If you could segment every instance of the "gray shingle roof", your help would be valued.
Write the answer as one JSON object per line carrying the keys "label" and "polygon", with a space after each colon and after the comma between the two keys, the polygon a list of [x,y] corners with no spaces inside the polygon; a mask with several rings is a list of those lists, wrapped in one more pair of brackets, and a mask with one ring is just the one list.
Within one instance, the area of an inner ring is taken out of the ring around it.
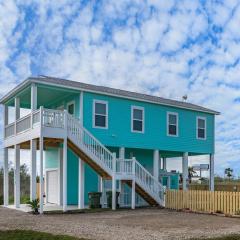
{"label": "gray shingle roof", "polygon": [[178,101],[164,98],[145,94],[134,92],[118,89],[102,86],[93,85],[64,79],[45,76],[38,77],[31,77],[27,79],[11,91],[0,100],[0,103],[4,103],[15,93],[26,85],[27,85],[31,82],[46,84],[50,84],[62,86],[69,88],[79,89],[87,91],[94,92],[121,97],[143,101],[155,103],[157,104],[170,106],[188,109],[203,112],[214,114],[221,114],[218,112],[210,109],[197,105],[186,102]]}

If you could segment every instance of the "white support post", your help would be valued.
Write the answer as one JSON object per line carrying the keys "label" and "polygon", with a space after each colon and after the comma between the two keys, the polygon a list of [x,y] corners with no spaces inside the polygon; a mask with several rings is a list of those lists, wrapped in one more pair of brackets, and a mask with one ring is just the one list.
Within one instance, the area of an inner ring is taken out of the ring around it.
{"label": "white support post", "polygon": [[158,181],[159,177],[159,168],[160,170],[159,163],[159,150],[154,150],[153,155],[153,174],[154,176]]}
{"label": "white support post", "polygon": [[163,159],[163,170],[167,170],[167,160],[166,162],[167,158],[165,156]]}
{"label": "white support post", "polygon": [[78,208],[80,209],[84,209],[84,195],[85,179],[85,168],[84,163],[79,157],[79,176],[78,181],[79,179],[78,186],[79,186],[78,193]]}
{"label": "white support post", "polygon": [[67,113],[68,115],[67,110],[64,110],[64,121],[65,135],[63,143],[63,212],[66,212],[67,210]]}
{"label": "white support post", "polygon": [[35,83],[32,83],[31,88],[31,109],[32,111],[37,109],[37,87]]}
{"label": "white support post", "polygon": [[31,148],[31,172],[30,179],[31,177],[30,182],[30,199],[31,201],[35,199],[36,199],[36,152],[37,146],[36,139],[32,139],[30,142]]}
{"label": "white support post", "polygon": [[113,162],[112,164],[113,168],[112,183],[112,210],[116,210],[116,153],[113,153]]}
{"label": "white support post", "polygon": [[171,189],[171,177],[169,175],[167,178],[167,189]]}
{"label": "white support post", "polygon": [[4,206],[8,206],[9,202],[9,179],[8,162],[8,148],[4,148]]}
{"label": "white support post", "polygon": [[125,159],[125,148],[124,147],[120,147],[119,150],[119,159]]}
{"label": "white support post", "polygon": [[63,147],[63,212],[66,212],[67,210],[67,138],[64,138]]}
{"label": "white support post", "polygon": [[[124,193],[124,185],[120,179],[119,182],[119,190],[120,194],[119,201],[120,206],[121,206],[123,201],[122,200],[123,198],[122,197]],[[120,147],[119,150],[119,159],[120,159],[124,160],[125,158],[125,147]]]}
{"label": "white support post", "polygon": [[8,124],[8,106],[7,105],[3,105],[3,109],[4,119],[3,117],[4,123],[3,122],[4,132],[4,137],[6,137],[5,134],[5,128]]}
{"label": "white support post", "polygon": [[136,198],[135,193],[136,192],[135,187],[136,183],[135,185],[135,164],[136,160],[134,156],[132,159],[132,172],[133,176],[132,183],[132,189],[131,204],[131,208],[134,209],[135,209],[136,202]]}
{"label": "white support post", "polygon": [[59,166],[59,174],[58,178],[59,182],[59,195],[58,200],[60,207],[63,203],[63,192],[62,194],[63,190],[63,150],[60,146],[58,150]]}
{"label": "white support post", "polygon": [[214,191],[214,154],[210,154],[210,176],[209,189],[210,191]]}
{"label": "white support post", "polygon": [[14,149],[15,153],[15,165],[14,182],[14,204],[16,208],[19,208],[20,206],[20,145],[15,145]]}
{"label": "white support post", "polygon": [[40,214],[44,213],[43,212],[43,207],[44,201],[43,197],[44,193],[44,187],[43,170],[43,151],[44,147],[43,144],[44,146],[43,138],[44,137],[40,136],[39,141],[40,158],[40,180],[39,178],[40,182],[40,200],[39,198],[40,206]]}
{"label": "white support post", "polygon": [[15,104],[15,136],[17,133],[17,125],[16,121],[20,118],[20,99],[17,97],[16,96],[14,100]]}
{"label": "white support post", "polygon": [[188,174],[188,152],[186,152],[183,154],[182,161],[182,174],[183,184],[182,182],[183,186],[183,190],[187,190],[187,186]]}
{"label": "white support post", "polygon": [[39,176],[40,184],[40,197],[39,201],[40,205],[40,214],[43,214],[43,207],[44,201],[43,197],[44,191],[44,187],[43,170],[43,154],[44,144],[44,140],[42,134],[43,117],[43,109],[41,105],[40,110],[40,132],[39,143],[40,159],[40,178]]}

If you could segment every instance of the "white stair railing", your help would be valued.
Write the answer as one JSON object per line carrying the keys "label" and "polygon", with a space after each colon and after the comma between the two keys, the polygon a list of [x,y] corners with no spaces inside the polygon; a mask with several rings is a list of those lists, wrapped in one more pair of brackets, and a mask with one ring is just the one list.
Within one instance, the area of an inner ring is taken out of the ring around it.
{"label": "white stair railing", "polygon": [[[138,184],[150,195],[160,204],[163,205],[164,203],[164,188],[160,182],[149,172],[137,161],[134,159],[116,159],[116,174],[121,174],[126,176],[132,175],[135,179]],[[86,150],[93,154],[101,162],[111,170],[113,171],[113,154],[98,140],[87,130],[83,127],[79,120],[75,118],[71,115],[67,113],[68,130],[68,134],[70,134],[77,142],[77,144],[82,144]],[[132,172],[135,167],[135,174]],[[134,168],[132,167],[134,163]]]}
{"label": "white stair railing", "polygon": [[67,127],[68,135],[70,135],[76,142],[78,144],[82,146],[89,152],[95,156],[99,161],[102,164],[109,169],[111,174],[113,167],[113,154],[98,140],[87,130],[81,124],[78,119],[76,119],[71,115],[67,113]]}
{"label": "white stair railing", "polygon": [[163,185],[149,172],[137,161],[135,161],[135,179],[138,184],[159,203],[162,205],[164,205],[164,195],[165,189]]}

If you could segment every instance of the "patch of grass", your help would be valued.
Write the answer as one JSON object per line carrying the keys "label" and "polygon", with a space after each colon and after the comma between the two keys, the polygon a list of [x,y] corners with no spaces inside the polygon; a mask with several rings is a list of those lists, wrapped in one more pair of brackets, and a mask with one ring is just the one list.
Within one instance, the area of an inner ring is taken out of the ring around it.
{"label": "patch of grass", "polygon": [[69,236],[61,235],[54,235],[46,233],[33,231],[17,230],[11,230],[7,231],[0,231],[0,240],[85,240],[82,238],[77,238]]}
{"label": "patch of grass", "polygon": [[[27,204],[27,203],[30,199],[31,198],[27,195],[24,195],[20,197],[20,203],[23,204]],[[14,204],[14,198],[15,197],[11,196],[9,198],[9,204]]]}
{"label": "patch of grass", "polygon": [[211,238],[200,238],[202,239],[197,238],[189,239],[192,240],[240,240],[240,235],[236,234],[232,234],[234,235],[228,235],[219,237]]}

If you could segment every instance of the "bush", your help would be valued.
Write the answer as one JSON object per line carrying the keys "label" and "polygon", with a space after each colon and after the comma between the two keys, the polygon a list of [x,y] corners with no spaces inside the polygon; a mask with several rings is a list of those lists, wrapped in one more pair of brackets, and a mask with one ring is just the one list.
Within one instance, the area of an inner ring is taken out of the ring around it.
{"label": "bush", "polygon": [[3,200],[3,195],[0,195],[0,205],[3,205],[4,201]]}

